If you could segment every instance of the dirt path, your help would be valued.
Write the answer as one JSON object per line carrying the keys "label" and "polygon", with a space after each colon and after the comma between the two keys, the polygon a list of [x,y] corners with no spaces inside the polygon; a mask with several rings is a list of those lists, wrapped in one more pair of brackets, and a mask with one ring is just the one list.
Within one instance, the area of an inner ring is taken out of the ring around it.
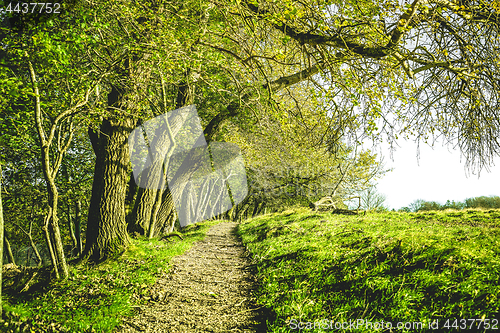
{"label": "dirt path", "polygon": [[197,243],[186,253],[173,259],[171,272],[163,278],[158,279],[151,292],[152,300],[138,310],[135,317],[124,322],[118,332],[177,332],[181,333],[196,332],[265,332],[260,311],[253,302],[252,291],[255,282],[249,270],[249,262],[245,254],[245,249],[236,234],[236,223],[222,222],[212,227],[208,232],[204,240]]}

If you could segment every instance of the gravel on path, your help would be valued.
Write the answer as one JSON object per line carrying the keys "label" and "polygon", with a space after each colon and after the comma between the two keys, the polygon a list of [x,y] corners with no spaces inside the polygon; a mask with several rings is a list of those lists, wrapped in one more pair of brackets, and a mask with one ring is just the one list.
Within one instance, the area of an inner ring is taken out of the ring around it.
{"label": "gravel on path", "polygon": [[256,305],[252,292],[255,287],[255,280],[250,270],[250,261],[245,252],[245,248],[236,233],[237,223],[222,222],[211,227],[203,241],[195,243],[193,247],[182,255],[172,259],[170,271],[164,277],[158,278],[150,293],[151,299],[145,306],[137,307],[136,316],[127,319],[122,323],[117,332],[121,333],[136,332],[167,332],[171,333],[210,332],[265,332],[265,321],[262,310]]}

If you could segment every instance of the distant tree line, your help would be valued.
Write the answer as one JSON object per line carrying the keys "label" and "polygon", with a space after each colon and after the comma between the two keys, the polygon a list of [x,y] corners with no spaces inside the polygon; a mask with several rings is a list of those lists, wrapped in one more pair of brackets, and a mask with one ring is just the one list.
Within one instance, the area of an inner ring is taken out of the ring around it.
{"label": "distant tree line", "polygon": [[453,209],[460,210],[468,208],[482,208],[491,209],[500,208],[500,196],[481,196],[465,199],[463,202],[451,200],[447,200],[445,204],[441,204],[437,202],[433,201],[425,201],[421,199],[416,200],[407,207],[402,207],[397,211],[404,212],[416,212],[423,211],[438,210]]}

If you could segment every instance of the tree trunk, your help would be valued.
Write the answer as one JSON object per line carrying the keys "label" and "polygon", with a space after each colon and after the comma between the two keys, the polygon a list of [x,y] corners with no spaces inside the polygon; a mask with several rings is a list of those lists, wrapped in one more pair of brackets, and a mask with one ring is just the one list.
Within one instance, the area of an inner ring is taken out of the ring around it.
{"label": "tree trunk", "polygon": [[159,209],[161,205],[161,195],[162,191],[158,190],[157,192],[156,201],[153,206],[153,208],[151,214],[151,220],[149,224],[148,237],[150,240],[154,237],[158,230],[158,228],[156,228],[157,220],[157,215],[159,211]]}
{"label": "tree trunk", "polygon": [[[152,214],[157,200],[161,200],[164,190],[158,189],[160,178],[158,175],[163,175],[163,165],[167,152],[171,145],[167,133],[159,133],[152,142],[151,146],[155,148],[150,150],[152,165],[143,172],[140,179],[140,189],[138,193],[133,213],[133,225],[128,229],[144,234],[148,231],[151,219],[157,219]],[[174,136],[180,129],[185,119],[180,119],[180,117],[174,117],[172,127],[172,131]]]}
{"label": "tree trunk", "polygon": [[135,181],[133,172],[131,170],[127,189],[126,202],[128,204],[133,203],[137,193],[138,187]]}
{"label": "tree trunk", "polygon": [[4,231],[4,250],[7,256],[8,262],[13,264],[16,265],[15,259],[13,254],[11,246],[6,235],[5,230]]}
{"label": "tree trunk", "polygon": [[75,203],[75,217],[74,221],[75,229],[75,236],[77,243],[77,250],[79,257],[82,253],[83,249],[82,249],[81,228],[81,202],[79,198]]}
{"label": "tree trunk", "polygon": [[51,212],[49,222],[51,233],[54,239],[53,245],[55,253],[62,275],[62,279],[67,279],[69,275],[69,272],[65,257],[63,244],[59,227],[58,222],[57,212],[58,198],[58,192],[53,178],[49,178],[48,182],[49,184],[48,188],[49,204],[51,207]]}
{"label": "tree trunk", "polygon": [[29,238],[31,247],[32,245],[33,252],[34,252],[37,259],[37,266],[41,266],[43,261],[43,260],[37,248],[35,243],[34,242],[32,237],[30,233]]}
{"label": "tree trunk", "polygon": [[[169,137],[167,127],[164,132],[157,133],[151,144],[149,152],[152,163],[150,167],[145,170],[141,176],[139,185],[140,187],[135,204],[133,212],[134,217],[129,224],[129,230],[145,234],[149,228],[151,220],[159,221],[158,216],[151,215],[160,197],[160,206],[165,197],[162,189],[158,190],[158,184],[161,178],[157,176],[163,174],[163,167],[166,156],[171,147],[172,143]],[[186,120],[186,112],[179,112],[168,118],[168,121],[172,136],[175,137]]]}
{"label": "tree trunk", "polygon": [[[125,218],[125,201],[127,185],[129,178],[129,158],[128,137],[135,125],[135,121],[131,118],[122,117],[122,119],[110,118],[104,119],[98,132],[89,129],[89,134],[96,158],[91,199],[88,216],[87,234],[84,255],[88,259],[95,262],[100,262],[108,258],[113,257],[124,252],[130,243]],[[108,106],[113,107],[119,107],[123,94],[113,86],[108,96]]]}
{"label": "tree trunk", "polygon": [[173,209],[172,208],[171,212],[168,217],[165,224],[163,226],[164,228],[162,234],[168,234],[173,232],[174,231],[175,223],[177,219],[177,214],[175,210]]}
{"label": "tree trunk", "polygon": [[60,277],[58,266],[58,262],[55,253],[53,245],[51,240],[51,236],[49,228],[50,228],[49,223],[49,221],[51,217],[51,209],[49,206],[49,211],[45,220],[43,228],[45,238],[46,242],[49,252],[52,264],[54,268],[55,274],[57,279],[61,278]]}
{"label": "tree trunk", "polygon": [[[71,120],[68,121],[67,126],[63,126],[64,118],[60,115],[51,125],[50,133],[48,137],[43,126],[42,106],[41,97],[35,72],[32,63],[28,60],[28,65],[35,101],[34,113],[36,126],[41,148],[42,169],[47,188],[49,211],[45,224],[45,230],[47,243],[49,250],[52,249],[51,256],[56,275],[59,279],[58,262],[64,279],[68,277],[69,273],[64,254],[64,251],[58,221],[57,213],[58,209],[58,191],[55,182],[55,178],[62,162],[63,156],[69,147],[73,134],[73,124]],[[57,131],[57,155],[54,163],[51,163],[51,146],[55,137]],[[62,133],[64,127],[67,129],[67,133]],[[52,235],[54,239],[54,242],[49,241]],[[68,134],[67,139],[60,139]],[[65,111],[68,115],[71,109]],[[26,50],[24,55],[28,56]]]}
{"label": "tree trunk", "polygon": [[144,205],[148,205],[148,200],[144,198],[144,193],[145,189],[141,187],[138,187],[137,194],[134,201],[133,207],[131,212],[127,218],[127,222],[128,232],[132,233],[136,232],[140,234],[144,234],[145,229],[144,228],[144,217],[141,217],[143,213],[138,213],[139,211],[143,211],[144,208],[139,206]]}
{"label": "tree trunk", "polygon": [[157,229],[166,231],[166,233],[170,233],[174,230],[175,216],[173,218],[172,215],[175,215],[174,202],[169,187],[163,192],[162,199],[162,203],[161,201],[160,209],[157,215]]}
{"label": "tree trunk", "polygon": [[179,216],[179,219],[183,220],[188,221],[190,220],[192,215],[191,206],[192,201],[191,198],[193,187],[192,183],[190,180],[185,186],[183,194],[181,200],[182,207],[184,207],[183,211],[178,212]]}
{"label": "tree trunk", "polygon": [[[141,190],[137,185],[135,181],[133,171],[130,172],[130,173],[125,202],[126,216],[127,227],[131,227],[133,225],[134,219],[134,214],[133,216],[135,205],[136,199],[138,194],[138,190],[140,191]],[[129,232],[130,232],[134,231],[129,228]]]}
{"label": "tree trunk", "polygon": [[[169,139],[169,147],[164,158],[162,166],[163,168],[158,189],[156,192],[155,201],[152,211],[151,216],[151,220],[149,224],[149,228],[148,237],[149,239],[153,238],[158,229],[156,228],[158,213],[160,209],[161,205],[162,195],[166,186],[167,180],[167,173],[168,169],[169,159],[171,157],[176,146],[175,140],[175,136],[170,126],[168,119],[165,119],[167,132]],[[164,86],[163,78],[162,80],[162,85]],[[166,98],[165,93],[164,94],[164,98]]]}
{"label": "tree trunk", "polygon": [[[69,202],[67,205],[67,212],[66,210],[67,216],[68,229],[69,231],[70,237],[72,241],[72,245],[73,249],[75,249],[77,248],[77,240],[75,234],[74,220],[71,213],[71,206]],[[74,252],[73,250],[71,251]]]}

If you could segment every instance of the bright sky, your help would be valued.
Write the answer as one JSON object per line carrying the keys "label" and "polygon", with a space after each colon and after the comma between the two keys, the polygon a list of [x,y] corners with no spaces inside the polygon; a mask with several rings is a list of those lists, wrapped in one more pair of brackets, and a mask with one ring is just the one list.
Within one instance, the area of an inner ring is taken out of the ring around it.
{"label": "bright sky", "polygon": [[377,188],[378,192],[386,195],[385,205],[396,210],[408,205],[417,199],[422,199],[426,201],[435,201],[443,204],[448,200],[462,201],[468,198],[479,196],[500,195],[500,157],[494,159],[495,165],[490,167],[489,172],[484,169],[480,172],[480,176],[469,173],[467,178],[465,168],[465,158],[460,156],[460,152],[437,142],[433,148],[424,144],[420,144],[420,159],[417,161],[417,144],[412,141],[397,140],[399,145],[391,158],[388,144],[382,144],[376,151],[383,155],[386,168],[395,168],[392,172],[387,173],[383,178],[379,180]]}

